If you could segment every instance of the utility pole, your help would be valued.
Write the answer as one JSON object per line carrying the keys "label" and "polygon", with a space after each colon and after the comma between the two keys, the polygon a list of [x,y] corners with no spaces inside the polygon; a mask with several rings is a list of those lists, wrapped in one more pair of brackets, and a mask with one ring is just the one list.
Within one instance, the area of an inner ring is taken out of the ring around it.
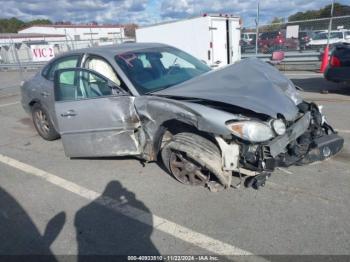
{"label": "utility pole", "polygon": [[327,46],[328,48],[330,43],[330,38],[332,26],[333,17],[334,7],[334,2],[336,1],[332,0],[330,19],[328,31]]}
{"label": "utility pole", "polygon": [[258,46],[259,30],[259,25],[260,9],[260,1],[258,1],[257,8],[257,15],[255,20],[256,26],[256,32],[255,47],[255,53],[257,57],[258,51]]}

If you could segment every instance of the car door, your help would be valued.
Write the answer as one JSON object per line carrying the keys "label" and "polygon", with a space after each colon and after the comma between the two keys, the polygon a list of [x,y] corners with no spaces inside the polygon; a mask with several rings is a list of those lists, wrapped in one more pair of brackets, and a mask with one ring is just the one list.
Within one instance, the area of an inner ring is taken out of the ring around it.
{"label": "car door", "polygon": [[81,59],[81,54],[75,54],[73,55],[65,56],[54,61],[50,63],[43,69],[42,74],[43,77],[41,77],[38,86],[39,99],[41,104],[48,112],[52,119],[54,123],[55,127],[57,127],[57,118],[56,120],[53,104],[54,106],[54,74],[56,70],[67,68],[78,67]]}
{"label": "car door", "polygon": [[54,83],[55,95],[55,109],[56,115],[65,153],[69,157],[97,157],[131,155],[137,155],[141,153],[141,147],[139,142],[140,128],[140,122],[134,106],[134,98],[122,90],[117,85],[98,73],[88,69],[76,68],[56,70]]}

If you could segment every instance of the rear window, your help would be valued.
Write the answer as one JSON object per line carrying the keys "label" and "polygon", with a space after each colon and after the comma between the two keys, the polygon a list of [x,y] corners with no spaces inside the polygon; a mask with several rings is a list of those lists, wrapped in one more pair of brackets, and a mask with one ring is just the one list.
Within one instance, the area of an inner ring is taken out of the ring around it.
{"label": "rear window", "polygon": [[329,37],[333,38],[337,38],[342,39],[343,37],[343,33],[341,32],[331,32],[331,36]]}

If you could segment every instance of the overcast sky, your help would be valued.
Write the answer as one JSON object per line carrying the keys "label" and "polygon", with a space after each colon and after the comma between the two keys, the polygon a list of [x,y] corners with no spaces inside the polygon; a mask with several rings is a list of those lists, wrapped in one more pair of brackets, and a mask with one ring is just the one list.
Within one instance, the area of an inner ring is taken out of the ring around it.
{"label": "overcast sky", "polygon": [[[206,13],[219,13],[240,15],[243,19],[245,25],[253,25],[256,12],[257,0],[0,0],[1,8],[1,12],[0,17],[15,17],[25,20],[30,20],[40,18],[46,18],[56,21],[70,21],[76,23],[85,23],[93,21],[100,23],[137,23],[142,25],[156,23],[168,20],[184,18]],[[317,9],[332,2],[330,0],[260,0],[261,12],[261,20],[264,22],[270,22],[274,16],[285,17],[298,11],[303,11],[313,9]],[[338,2],[345,4],[350,4],[350,0],[338,0]]]}

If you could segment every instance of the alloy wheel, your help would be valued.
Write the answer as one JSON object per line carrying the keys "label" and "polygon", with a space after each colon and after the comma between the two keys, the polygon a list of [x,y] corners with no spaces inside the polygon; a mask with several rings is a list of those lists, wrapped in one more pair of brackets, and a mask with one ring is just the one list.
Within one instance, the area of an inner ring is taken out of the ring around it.
{"label": "alloy wheel", "polygon": [[177,180],[184,184],[192,185],[197,186],[205,186],[208,182],[210,178],[210,172],[201,166],[192,159],[187,157],[185,153],[177,151],[172,151],[170,158],[170,170]]}
{"label": "alloy wheel", "polygon": [[49,134],[50,130],[50,126],[47,115],[46,114],[43,110],[39,109],[36,112],[35,110],[34,117],[35,118],[34,120],[37,127],[40,132],[45,135]]}

